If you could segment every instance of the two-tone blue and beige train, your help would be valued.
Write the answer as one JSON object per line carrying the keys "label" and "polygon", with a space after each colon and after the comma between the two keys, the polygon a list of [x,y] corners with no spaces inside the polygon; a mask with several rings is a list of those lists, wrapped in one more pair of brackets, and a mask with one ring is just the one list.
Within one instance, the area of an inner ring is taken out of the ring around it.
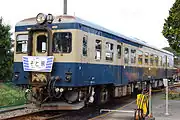
{"label": "two-tone blue and beige train", "polygon": [[42,109],[61,109],[65,110],[70,109],[79,109],[90,103],[96,103],[98,104],[107,102],[112,97],[119,97],[134,93],[135,88],[143,89],[150,80],[152,83],[153,87],[163,86],[162,78],[171,78],[173,73],[174,67],[173,54],[169,52],[150,46],[146,42],[119,34],[74,16],[63,15],[54,17],[50,14],[47,15],[40,13],[36,17],[23,20],[17,23],[15,27],[15,35],[16,37],[14,57],[14,75],[13,80],[16,85],[28,85],[32,87],[29,91],[28,98],[37,104],[40,104]]}

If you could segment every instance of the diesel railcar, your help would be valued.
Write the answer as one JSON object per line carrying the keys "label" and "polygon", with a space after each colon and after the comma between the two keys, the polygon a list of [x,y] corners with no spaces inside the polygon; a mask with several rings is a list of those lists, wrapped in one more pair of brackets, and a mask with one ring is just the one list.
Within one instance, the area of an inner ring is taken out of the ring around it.
{"label": "diesel railcar", "polygon": [[50,14],[46,15],[41,13],[34,17],[23,20],[17,23],[15,27],[15,34],[16,38],[15,42],[14,63],[14,75],[13,80],[15,84],[31,86],[28,92],[28,99],[38,105],[43,109],[47,109],[52,110],[57,109],[66,110],[79,109],[90,103],[94,103],[99,104],[107,102],[112,97],[119,97],[134,93],[135,88],[141,89],[145,87],[150,80],[152,83],[153,87],[163,86],[162,79],[165,78],[171,78],[173,73],[174,67],[173,54],[169,52],[156,48],[147,44],[146,42],[111,31],[107,29],[74,16],[64,15],[54,17]]}

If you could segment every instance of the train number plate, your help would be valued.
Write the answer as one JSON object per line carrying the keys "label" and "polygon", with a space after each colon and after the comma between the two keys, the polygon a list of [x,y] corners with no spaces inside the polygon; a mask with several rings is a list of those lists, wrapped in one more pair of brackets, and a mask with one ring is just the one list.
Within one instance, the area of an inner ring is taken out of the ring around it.
{"label": "train number plate", "polygon": [[24,71],[29,71],[44,72],[51,72],[52,70],[53,63],[54,57],[55,56],[23,56],[23,67]]}

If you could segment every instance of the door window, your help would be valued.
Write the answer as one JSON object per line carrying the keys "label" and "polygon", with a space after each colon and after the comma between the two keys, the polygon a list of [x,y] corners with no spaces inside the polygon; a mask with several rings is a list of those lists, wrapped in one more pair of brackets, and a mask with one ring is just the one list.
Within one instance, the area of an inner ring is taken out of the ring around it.
{"label": "door window", "polygon": [[101,50],[102,45],[101,47],[102,43],[101,40],[96,40],[95,47],[95,58],[96,60],[100,60],[101,58],[101,52],[102,48]]}
{"label": "door window", "polygon": [[46,52],[47,50],[47,37],[44,35],[38,35],[37,38],[37,50],[36,48],[37,52],[42,53]]}
{"label": "door window", "polygon": [[129,50],[130,49],[126,48],[124,50],[124,63],[127,64],[129,63]]}
{"label": "door window", "polygon": [[83,51],[82,49],[83,56],[87,56],[87,36],[84,36],[83,39],[83,45],[82,47]]}

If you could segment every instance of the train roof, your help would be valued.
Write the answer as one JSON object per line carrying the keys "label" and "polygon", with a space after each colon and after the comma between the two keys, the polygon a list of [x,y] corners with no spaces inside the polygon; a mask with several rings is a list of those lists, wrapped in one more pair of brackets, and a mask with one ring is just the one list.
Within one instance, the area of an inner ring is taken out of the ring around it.
{"label": "train roof", "polygon": [[[146,42],[133,37],[128,37],[119,33],[112,31],[96,24],[89,22],[78,17],[74,16],[64,15],[60,15],[62,16],[56,16],[52,24],[63,23],[79,23],[90,27],[104,32],[114,35],[118,37],[124,38],[124,39],[129,41],[132,42],[137,43],[144,46],[154,49],[155,49],[168,54],[172,55],[174,54],[170,52],[150,45]],[[25,19],[21,21],[16,24],[16,28],[18,26],[22,26],[35,25],[36,23],[36,18],[35,17],[31,18]]]}

